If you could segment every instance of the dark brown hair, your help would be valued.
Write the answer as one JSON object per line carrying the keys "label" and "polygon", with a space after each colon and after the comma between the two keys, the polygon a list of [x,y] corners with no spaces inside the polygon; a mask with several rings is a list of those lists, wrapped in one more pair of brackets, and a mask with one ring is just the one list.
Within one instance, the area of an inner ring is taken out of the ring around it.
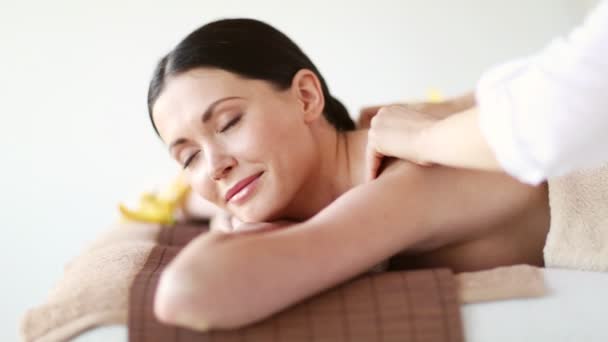
{"label": "dark brown hair", "polygon": [[182,40],[177,46],[158,62],[149,86],[147,102],[150,118],[157,133],[157,129],[152,119],[152,107],[162,92],[167,78],[200,67],[210,67],[219,68],[239,75],[246,78],[264,80],[273,83],[280,91],[289,88],[295,74],[302,69],[312,70],[319,79],[325,100],[324,116],[338,131],[355,130],[355,124],[343,105],[331,95],[325,81],[313,63],[291,39],[273,27],[261,21],[250,19],[224,19],[207,24],[195,30]]}

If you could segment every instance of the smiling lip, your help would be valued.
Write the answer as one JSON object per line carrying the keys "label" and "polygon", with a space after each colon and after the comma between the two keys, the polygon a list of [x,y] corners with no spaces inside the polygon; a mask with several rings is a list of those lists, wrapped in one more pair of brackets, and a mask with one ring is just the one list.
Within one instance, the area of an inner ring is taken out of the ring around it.
{"label": "smiling lip", "polygon": [[264,173],[262,172],[255,174],[244,179],[235,184],[233,187],[228,190],[225,196],[225,201],[228,202],[237,194],[258,178]]}

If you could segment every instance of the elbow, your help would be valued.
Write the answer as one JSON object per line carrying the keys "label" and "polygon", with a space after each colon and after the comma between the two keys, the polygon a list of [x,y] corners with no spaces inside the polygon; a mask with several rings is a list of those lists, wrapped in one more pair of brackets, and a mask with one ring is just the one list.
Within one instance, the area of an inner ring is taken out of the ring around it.
{"label": "elbow", "polygon": [[178,303],[179,296],[174,286],[174,275],[167,276],[167,272],[164,272],[160,278],[154,298],[153,308],[155,317],[162,323],[173,325],[178,325],[178,313],[182,311],[179,303],[183,303],[180,299]]}
{"label": "elbow", "polygon": [[207,313],[200,309],[203,307],[195,304],[204,300],[204,296],[192,291],[192,280],[185,277],[184,273],[170,266],[162,274],[160,278],[154,299],[154,314],[159,321],[165,324],[185,327],[200,331],[205,331],[209,329],[210,325],[210,318]]}
{"label": "elbow", "polygon": [[234,265],[228,249],[221,247],[225,238],[219,233],[217,237],[210,233],[198,241],[192,243],[179,253],[175,259],[169,264],[160,277],[154,299],[154,314],[159,321],[166,324],[184,327],[199,331],[207,331],[211,329],[223,329],[238,328],[253,322],[257,317],[247,310],[243,298],[239,293],[238,282],[234,277],[239,274]]}

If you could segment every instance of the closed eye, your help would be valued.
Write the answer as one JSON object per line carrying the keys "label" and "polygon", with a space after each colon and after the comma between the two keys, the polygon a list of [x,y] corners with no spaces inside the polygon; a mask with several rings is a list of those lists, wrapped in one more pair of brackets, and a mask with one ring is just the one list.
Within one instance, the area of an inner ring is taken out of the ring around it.
{"label": "closed eye", "polygon": [[242,117],[242,115],[239,115],[226,124],[219,132],[222,133],[226,132],[228,130],[239,122]]}
{"label": "closed eye", "polygon": [[183,168],[186,169],[194,159],[200,152],[200,150],[191,155],[191,156],[187,158],[183,165]]}
{"label": "closed eye", "polygon": [[[238,115],[233,119],[226,124],[219,132],[219,133],[223,133],[227,131],[232,127],[236,125],[241,119],[243,115]],[[194,153],[186,159],[186,160],[183,164],[183,168],[186,169],[194,160],[198,155],[200,152],[200,150]]]}

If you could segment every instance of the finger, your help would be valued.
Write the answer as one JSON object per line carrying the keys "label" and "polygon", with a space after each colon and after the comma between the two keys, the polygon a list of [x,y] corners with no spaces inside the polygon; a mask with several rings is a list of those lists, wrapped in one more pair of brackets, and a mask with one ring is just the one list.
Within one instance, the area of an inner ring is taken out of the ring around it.
{"label": "finger", "polygon": [[421,161],[417,163],[419,165],[423,167],[430,167],[435,166],[435,164],[431,162]]}
{"label": "finger", "polygon": [[384,156],[376,151],[373,145],[368,143],[366,151],[366,181],[371,181],[377,177],[377,174],[381,164]]}
{"label": "finger", "polygon": [[366,107],[361,110],[360,112],[360,116],[367,116],[367,117],[375,115],[377,111],[382,107],[380,106],[369,106],[371,107]]}
{"label": "finger", "polygon": [[375,151],[374,152],[374,167],[372,177],[372,179],[376,179],[378,176],[384,160],[385,156]]}
{"label": "finger", "polygon": [[228,213],[220,212],[219,212],[211,218],[210,223],[210,230],[217,231],[227,232],[231,232],[234,229],[231,221],[231,217]]}
{"label": "finger", "polygon": [[374,162],[374,157],[373,150],[370,144],[369,139],[366,147],[365,158],[365,181],[368,182],[374,179],[374,170],[375,169]]}
{"label": "finger", "polygon": [[361,110],[359,118],[358,123],[359,128],[369,128],[370,126],[371,119],[375,116],[377,112],[380,107],[376,106],[375,107],[371,107],[365,108]]}
{"label": "finger", "polygon": [[271,231],[279,229],[285,227],[285,225],[278,224],[267,222],[262,223],[247,225],[249,224],[243,224],[238,228],[237,228],[231,233],[240,235],[244,234],[257,233],[262,233]]}

